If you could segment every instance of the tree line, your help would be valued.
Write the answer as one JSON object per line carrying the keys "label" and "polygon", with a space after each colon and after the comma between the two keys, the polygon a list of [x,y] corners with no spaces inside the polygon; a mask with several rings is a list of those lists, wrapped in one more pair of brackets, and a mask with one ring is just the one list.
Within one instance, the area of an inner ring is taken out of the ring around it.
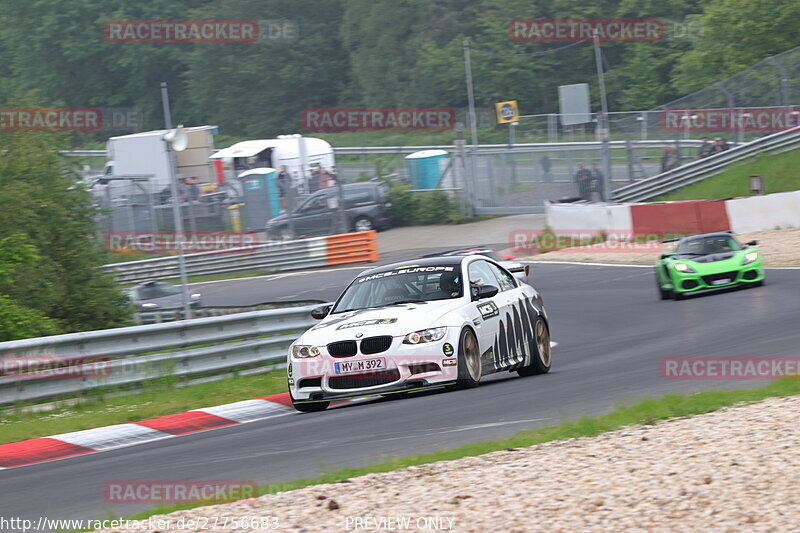
{"label": "tree line", "polygon": [[[0,47],[5,67],[0,74],[0,99],[6,107],[25,104],[78,107],[136,107],[144,112],[143,130],[163,126],[158,82],[169,82],[174,116],[188,124],[214,123],[227,135],[262,138],[299,130],[300,110],[311,107],[467,106],[462,43],[466,38],[479,53],[472,54],[476,96],[480,106],[507,99],[519,99],[522,113],[550,113],[558,110],[557,85],[590,82],[596,99],[593,52],[589,43],[550,53],[564,43],[514,42],[509,38],[508,25],[514,19],[553,18],[655,18],[666,22],[664,38],[656,42],[603,43],[609,77],[609,101],[611,110],[647,109],[718,81],[766,57],[800,44],[800,34],[793,30],[800,14],[800,3],[789,0],[597,0],[319,0],[151,0],[135,3],[123,0],[0,0]],[[119,43],[106,40],[102,31],[106,21],[135,19],[239,19],[295,22],[297,35],[244,43]]]}

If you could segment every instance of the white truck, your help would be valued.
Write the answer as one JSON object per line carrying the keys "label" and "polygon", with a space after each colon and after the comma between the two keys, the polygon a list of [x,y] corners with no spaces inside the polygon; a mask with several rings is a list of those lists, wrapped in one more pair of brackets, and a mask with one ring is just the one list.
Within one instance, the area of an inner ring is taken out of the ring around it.
{"label": "white truck", "polygon": [[[168,130],[157,130],[109,138],[107,142],[107,161],[101,177],[140,175],[152,175],[150,182],[150,191],[155,192],[161,190],[170,185],[170,161],[166,145],[163,139]],[[215,181],[214,167],[209,158],[214,153],[214,142],[213,135],[218,132],[216,126],[208,125],[184,128],[188,141],[187,149],[180,152],[174,152],[178,178],[191,176],[196,177],[201,185]]]}
{"label": "white truck", "polygon": [[217,161],[217,180],[233,183],[246,171],[259,168],[279,170],[285,165],[297,190],[307,190],[308,181],[313,165],[317,163],[329,171],[335,162],[333,149],[329,143],[321,139],[295,135],[293,136],[282,136],[276,139],[250,140],[237,143],[227,148],[222,149],[211,155],[211,159]]}

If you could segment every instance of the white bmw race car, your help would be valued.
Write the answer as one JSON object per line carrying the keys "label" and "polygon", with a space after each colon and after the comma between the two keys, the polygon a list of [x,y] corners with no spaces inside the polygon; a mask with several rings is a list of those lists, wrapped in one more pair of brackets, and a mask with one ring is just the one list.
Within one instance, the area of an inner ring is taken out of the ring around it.
{"label": "white bmw race car", "polygon": [[350,283],[335,303],[316,308],[311,314],[322,321],[304,333],[290,346],[287,369],[290,394],[295,408],[303,412],[324,410],[333,401],[445,386],[475,387],[484,375],[502,371],[515,371],[524,376],[547,373],[551,364],[551,350],[548,320],[541,296],[532,286],[521,282],[494,261],[481,255],[428,258],[382,266],[365,271]]}

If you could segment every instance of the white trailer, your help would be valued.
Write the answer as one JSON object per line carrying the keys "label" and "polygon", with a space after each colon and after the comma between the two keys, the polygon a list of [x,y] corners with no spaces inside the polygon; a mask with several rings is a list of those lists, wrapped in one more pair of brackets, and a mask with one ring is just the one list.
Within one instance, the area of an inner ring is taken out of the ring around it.
{"label": "white trailer", "polygon": [[307,190],[308,180],[313,165],[319,163],[324,169],[330,169],[335,163],[333,148],[326,141],[317,138],[297,136],[287,136],[276,139],[252,140],[240,142],[214,153],[210,158],[221,162],[221,179],[230,183],[235,183],[242,173],[255,168],[266,167],[280,171],[283,165],[292,177],[298,189],[303,188]]}
{"label": "white trailer", "polygon": [[[170,161],[166,145],[162,138],[169,130],[157,130],[109,138],[107,142],[107,162],[103,171],[104,176],[154,175],[150,182],[151,191],[158,191],[170,185]],[[197,177],[201,185],[215,181],[215,177],[213,165],[209,158],[214,151],[214,141],[213,136],[217,131],[217,126],[184,127],[188,142],[186,150],[179,152],[174,152],[176,161],[177,177]]]}

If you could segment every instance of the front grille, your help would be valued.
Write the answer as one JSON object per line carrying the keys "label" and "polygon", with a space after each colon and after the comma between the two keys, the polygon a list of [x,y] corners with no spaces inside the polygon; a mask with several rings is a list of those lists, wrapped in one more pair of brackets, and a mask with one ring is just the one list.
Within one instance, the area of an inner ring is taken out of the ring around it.
{"label": "front grille", "polygon": [[728,278],[731,282],[735,282],[737,277],[737,272],[723,272],[725,273],[714,274],[710,275],[702,276],[704,283],[711,286],[714,286],[714,281]]}
{"label": "front grille", "polygon": [[366,355],[379,353],[388,350],[392,342],[392,336],[377,336],[363,339],[360,344],[361,353]]}
{"label": "front grille", "polygon": [[317,388],[321,387],[321,380],[320,376],[315,378],[307,378],[301,379],[298,383],[298,388],[313,387]]}
{"label": "front grille", "polygon": [[328,344],[327,347],[329,354],[334,357],[347,357],[356,355],[357,351],[356,341],[341,341]]}
{"label": "front grille", "polygon": [[328,384],[331,389],[353,389],[377,386],[391,383],[400,379],[400,372],[396,369],[366,374],[358,374],[329,377]]}

